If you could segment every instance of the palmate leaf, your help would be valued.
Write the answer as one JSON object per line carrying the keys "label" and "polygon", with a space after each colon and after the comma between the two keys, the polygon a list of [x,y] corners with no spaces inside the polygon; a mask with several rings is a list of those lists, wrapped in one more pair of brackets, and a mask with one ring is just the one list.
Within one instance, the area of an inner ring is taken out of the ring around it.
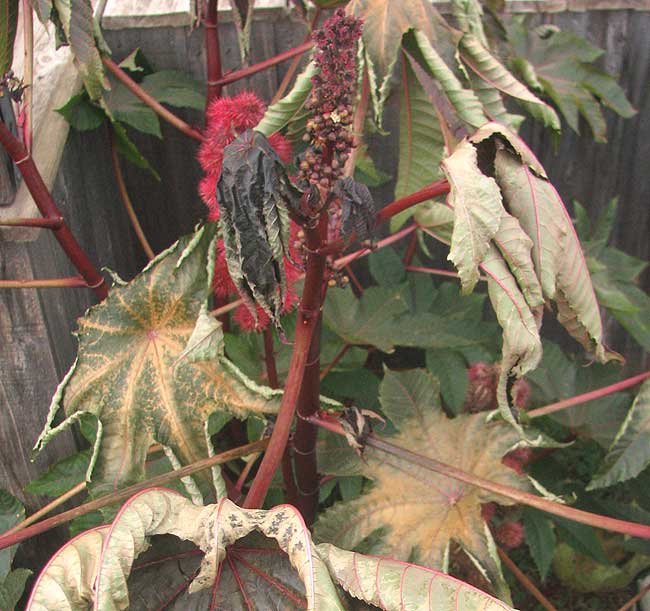
{"label": "palmate leaf", "polygon": [[591,64],[604,52],[575,34],[551,29],[528,28],[523,20],[513,20],[508,29],[508,37],[515,55],[512,65],[532,88],[549,97],[557,106],[572,129],[578,133],[579,114],[587,120],[596,141],[606,142],[606,125],[601,108],[601,104],[609,107],[623,117],[630,117],[636,112],[612,76]]}
{"label": "palmate leaf", "polygon": [[[186,464],[209,455],[206,427],[210,414],[224,412],[243,418],[251,413],[274,412],[278,406],[277,393],[253,384],[215,349],[208,360],[195,360],[184,352],[193,333],[202,307],[210,293],[216,227],[211,224],[182,239],[151,262],[144,271],[126,286],[113,288],[105,301],[94,307],[80,320],[78,333],[79,345],[77,360],[60,385],[52,401],[47,423],[36,444],[37,451],[55,434],[87,413],[95,415],[100,425],[88,474],[94,491],[105,491],[143,479],[147,450],[154,440],[169,448],[181,463]],[[53,426],[54,418],[62,406],[68,418],[61,425]]]}
{"label": "palmate leaf", "polygon": [[650,448],[648,442],[648,434],[650,430],[650,381],[646,380],[643,384],[611,446],[598,472],[590,483],[588,489],[604,488],[630,479],[637,476],[650,465]]}
{"label": "palmate leaf", "polygon": [[[494,543],[481,513],[481,504],[493,501],[508,505],[510,501],[477,488],[425,470],[413,464],[379,452],[369,446],[364,451],[363,460],[357,459],[357,471],[374,481],[374,486],[357,500],[337,504],[320,516],[315,528],[315,538],[352,549],[379,528],[385,533],[375,552],[406,560],[417,550],[419,563],[432,568],[446,570],[451,541],[459,544],[503,595],[507,592],[495,553]],[[462,415],[452,419],[447,418],[440,407],[438,396],[438,383],[429,373],[422,370],[412,370],[399,373],[387,371],[380,389],[381,408],[399,431],[390,441],[421,455],[439,460],[476,475],[526,490],[529,485],[524,478],[502,464],[501,459],[520,439],[515,429],[502,422],[487,423],[484,415]],[[351,457],[344,451],[338,451],[349,472]]]}
{"label": "palmate leaf", "polygon": [[[354,596],[388,610],[426,607],[435,611],[451,611],[459,608],[509,611],[509,607],[480,591],[445,575],[410,564],[356,554],[327,545],[315,545],[298,511],[287,504],[267,511],[241,509],[225,498],[216,505],[196,506],[173,490],[149,489],[131,498],[122,508],[111,525],[88,531],[65,545],[50,561],[36,581],[26,611],[74,609],[151,609],[161,603],[165,608],[226,610],[284,608],[317,611],[342,611],[347,608],[341,587]],[[152,536],[169,534],[193,543],[199,550],[181,548],[181,554],[174,555],[166,538],[167,557],[145,556],[142,567],[134,566],[135,559],[149,547]],[[266,543],[259,544],[259,535],[251,539],[251,532],[267,537]],[[163,598],[165,592],[171,592],[172,596]]]}
{"label": "palmate leaf", "polygon": [[[395,187],[395,199],[401,198],[427,186],[443,176],[439,165],[445,155],[445,139],[440,126],[440,118],[432,102],[417,77],[415,72],[408,59],[404,60],[402,68],[402,81],[400,93],[399,161],[397,183]],[[391,230],[396,231],[414,213],[411,208],[391,218]]]}
{"label": "palmate leaf", "polygon": [[401,0],[397,2],[390,0],[351,0],[346,9],[348,13],[363,20],[362,47],[363,54],[368,70],[375,117],[376,122],[381,125],[384,104],[389,92],[389,84],[398,56],[403,36],[410,30],[418,30],[431,45],[438,40],[439,35],[449,29],[428,0]]}

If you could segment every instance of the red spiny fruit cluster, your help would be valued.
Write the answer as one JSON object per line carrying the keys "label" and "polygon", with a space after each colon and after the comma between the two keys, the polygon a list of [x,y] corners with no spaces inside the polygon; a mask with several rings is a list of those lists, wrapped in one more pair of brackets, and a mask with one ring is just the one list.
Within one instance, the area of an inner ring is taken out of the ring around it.
{"label": "red spiny fruit cluster", "polygon": [[[209,106],[206,113],[206,128],[204,132],[205,138],[199,149],[197,157],[205,174],[199,185],[199,193],[208,210],[208,220],[214,221],[220,218],[219,205],[216,197],[217,185],[221,172],[225,147],[233,141],[243,131],[254,128],[262,118],[266,109],[264,104],[253,92],[243,92],[230,98],[220,98],[213,101]],[[225,258],[223,242],[218,241],[214,283],[215,294],[222,299],[239,294],[229,275]],[[261,308],[257,307],[258,323],[256,327],[253,317],[248,308],[242,305],[235,311],[234,319],[244,330],[263,329],[269,324],[269,318]],[[288,288],[284,306],[287,311],[293,307],[297,301],[297,297],[292,287],[300,273],[285,257],[285,266]],[[281,134],[274,134],[268,139],[284,164],[289,163],[291,156],[291,145]],[[294,244],[298,228],[291,223],[291,244]],[[295,261],[299,259],[296,252],[291,253]]]}
{"label": "red spiny fruit cluster", "polygon": [[313,114],[306,126],[305,141],[310,142],[311,146],[300,165],[300,180],[318,184],[327,190],[341,175],[353,142],[353,136],[350,126],[353,121],[353,99],[357,75],[356,68],[356,43],[361,35],[362,23],[359,19],[346,15],[344,9],[337,9],[333,14],[314,35],[316,47],[314,62],[320,71],[312,79],[313,89],[306,106]]}
{"label": "red spiny fruit cluster", "polygon": [[[496,409],[497,405],[497,398],[496,393],[500,371],[500,367],[498,363],[492,365],[482,362],[477,362],[468,369],[469,384],[462,411],[474,413]],[[520,379],[515,382],[512,390],[512,394],[515,406],[521,409],[526,409],[530,396],[530,387],[526,379]]]}

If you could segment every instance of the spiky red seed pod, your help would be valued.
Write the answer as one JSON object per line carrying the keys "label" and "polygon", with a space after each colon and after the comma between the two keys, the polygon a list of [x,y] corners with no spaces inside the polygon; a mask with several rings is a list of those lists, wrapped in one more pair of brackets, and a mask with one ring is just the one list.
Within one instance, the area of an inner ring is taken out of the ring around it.
{"label": "spiky red seed pod", "polygon": [[508,522],[504,522],[497,527],[494,534],[497,542],[503,547],[507,549],[514,549],[520,546],[524,540],[524,527],[522,523],[510,521]]}
{"label": "spiky red seed pod", "polygon": [[485,522],[490,522],[494,516],[496,511],[496,503],[492,502],[488,502],[490,503],[485,503],[481,505],[481,515]]}
{"label": "spiky red seed pod", "polygon": [[513,469],[520,475],[524,473],[524,468],[530,461],[533,455],[533,450],[530,448],[518,448],[513,450],[504,456],[502,460],[502,464]]}
{"label": "spiky red seed pod", "polygon": [[479,362],[472,365],[468,370],[469,384],[464,403],[463,410],[472,413],[493,409],[497,406],[496,391],[498,379],[498,367],[483,362]]}

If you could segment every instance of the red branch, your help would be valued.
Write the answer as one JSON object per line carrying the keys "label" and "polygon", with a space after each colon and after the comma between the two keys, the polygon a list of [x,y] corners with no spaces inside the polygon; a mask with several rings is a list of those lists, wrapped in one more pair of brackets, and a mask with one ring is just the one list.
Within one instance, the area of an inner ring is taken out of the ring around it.
{"label": "red branch", "polygon": [[206,0],[206,11],[204,17],[203,24],[205,31],[205,39],[207,74],[207,90],[206,109],[212,100],[221,97],[222,85],[218,82],[222,77],[222,71],[219,41],[217,0]]}
{"label": "red branch", "polygon": [[[27,187],[42,215],[47,219],[61,220],[62,216],[39,172],[33,160],[28,154],[24,146],[9,130],[4,123],[0,121],[0,142],[19,169]],[[108,294],[108,289],[105,280],[85,253],[66,224],[63,224],[57,228],[52,229],[55,237],[88,286],[93,289],[98,298],[103,300]]]}
{"label": "red branch", "polygon": [[8,218],[0,220],[0,226],[17,227],[28,227],[39,228],[58,229],[63,225],[64,221],[63,217],[55,218],[22,218],[18,217],[16,218]]}
{"label": "red branch", "polygon": [[103,56],[102,60],[104,64],[113,75],[131,92],[163,119],[183,133],[198,141],[203,141],[203,137],[201,133],[193,128],[173,113],[167,109],[150,95],[110,58]]}
{"label": "red branch", "polygon": [[269,68],[277,64],[310,50],[313,46],[313,42],[309,41],[286,51],[267,59],[247,67],[229,73],[216,81],[214,85],[224,86],[242,79]]}
{"label": "red branch", "polygon": [[531,410],[527,414],[528,417],[535,418],[542,416],[583,403],[629,388],[638,384],[646,379],[650,378],[650,371],[643,373],[602,388],[598,389],[557,402],[546,406]]}

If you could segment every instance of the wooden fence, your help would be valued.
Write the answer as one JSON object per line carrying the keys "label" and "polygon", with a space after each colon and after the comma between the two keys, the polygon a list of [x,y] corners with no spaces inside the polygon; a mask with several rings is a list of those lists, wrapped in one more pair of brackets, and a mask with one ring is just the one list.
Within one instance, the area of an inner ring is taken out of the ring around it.
{"label": "wooden fence", "polygon": [[[650,250],[650,12],[630,10],[601,10],[588,12],[559,12],[534,15],[535,22],[549,22],[580,33],[607,50],[604,66],[621,76],[620,81],[639,114],[627,121],[608,114],[609,144],[595,145],[585,129],[585,136],[577,136],[566,127],[558,150],[554,153],[549,133],[527,122],[522,134],[541,159],[565,199],[578,198],[595,216],[614,195],[620,198],[615,244],[632,254],[648,261]],[[51,396],[76,355],[76,341],[72,335],[78,317],[94,302],[89,289],[0,289],[0,486],[23,498],[31,512],[43,501],[21,491],[24,484],[42,472],[48,463],[74,451],[77,444],[71,432],[58,436],[34,463],[29,462],[30,450],[44,423]],[[55,198],[81,244],[94,262],[117,271],[123,278],[131,278],[146,262],[120,203],[112,172],[107,129],[90,132],[70,132],[54,189]],[[201,169],[194,159],[195,143],[163,124],[164,142],[135,135],[137,144],[162,177],[162,183],[128,164],[123,164],[127,184],[145,232],[157,252],[171,244],[178,235],[190,231],[204,212],[196,191]],[[153,29],[137,28],[105,31],[107,42],[118,59],[139,46],[156,69],[171,68],[187,71],[197,78],[204,78],[203,33],[199,30],[168,26]],[[0,237],[0,278],[45,278],[72,275],[74,271],[48,231],[42,230],[35,240],[18,243]],[[302,42],[305,30],[280,12],[274,18],[254,23],[252,61],[258,61]],[[396,113],[389,110],[387,127],[392,136],[373,139],[371,152],[382,170],[394,173],[396,165]],[[287,62],[226,89],[229,94],[248,86],[269,97],[288,67]],[[631,356],[631,371],[647,366],[647,356],[622,334],[615,323],[607,323],[613,346]],[[229,23],[220,25],[225,69],[236,67],[239,58],[234,29]],[[392,184],[379,192],[379,201],[390,201]],[[186,121],[200,125],[200,113],[184,113]],[[648,289],[650,275],[645,274],[644,283]]]}

